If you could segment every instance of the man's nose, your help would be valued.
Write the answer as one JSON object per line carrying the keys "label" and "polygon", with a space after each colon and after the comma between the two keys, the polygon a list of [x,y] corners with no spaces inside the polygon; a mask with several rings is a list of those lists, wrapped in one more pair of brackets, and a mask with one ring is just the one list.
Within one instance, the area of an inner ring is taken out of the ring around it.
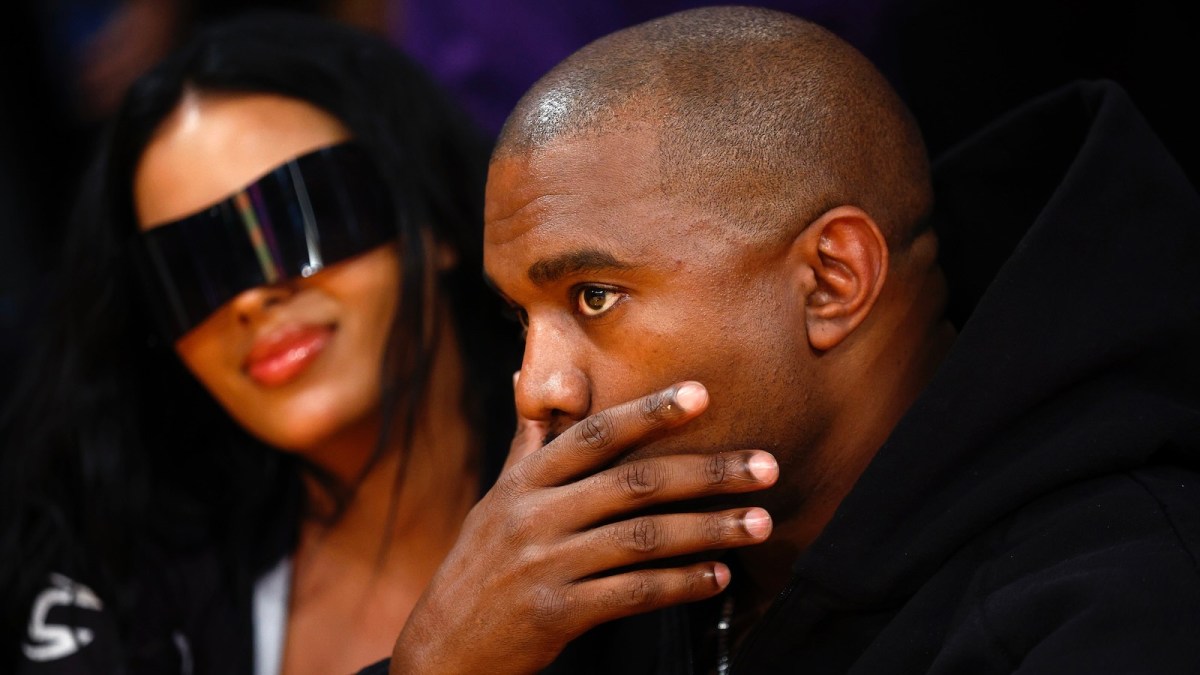
{"label": "man's nose", "polygon": [[539,324],[531,321],[527,330],[524,357],[515,393],[517,409],[522,416],[532,420],[550,422],[565,418],[573,422],[586,416],[590,406],[590,387],[581,358],[581,345],[579,340],[573,340],[570,328],[546,323]]}
{"label": "man's nose", "polygon": [[254,325],[262,320],[272,307],[288,300],[296,292],[287,282],[277,284],[254,287],[238,294],[230,302],[230,307],[239,322],[244,325]]}

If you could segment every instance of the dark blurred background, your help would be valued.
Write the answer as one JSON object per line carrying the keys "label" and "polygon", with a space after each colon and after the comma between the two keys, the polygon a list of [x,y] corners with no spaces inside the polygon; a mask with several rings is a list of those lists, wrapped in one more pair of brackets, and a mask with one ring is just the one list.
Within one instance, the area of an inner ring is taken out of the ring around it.
{"label": "dark blurred background", "polygon": [[[622,27],[687,7],[730,3],[651,0],[305,0],[265,2],[226,0],[9,0],[0,21],[0,222],[0,397],[7,391],[13,367],[30,339],[28,326],[45,307],[40,293],[53,269],[57,246],[82,168],[100,125],[113,110],[129,83],[202,23],[248,9],[274,7],[321,14],[383,34],[429,69],[490,134],[497,132],[505,114],[533,81],[566,55],[595,38]],[[1135,3],[1098,3],[1067,0],[779,0],[752,4],[783,9],[820,22],[859,48],[877,63],[913,108],[935,156],[992,118],[1024,100],[1076,78],[1108,77],[1123,84],[1195,183],[1197,176],[1197,135],[1185,121],[1188,84],[1197,64],[1182,3],[1152,0]]]}

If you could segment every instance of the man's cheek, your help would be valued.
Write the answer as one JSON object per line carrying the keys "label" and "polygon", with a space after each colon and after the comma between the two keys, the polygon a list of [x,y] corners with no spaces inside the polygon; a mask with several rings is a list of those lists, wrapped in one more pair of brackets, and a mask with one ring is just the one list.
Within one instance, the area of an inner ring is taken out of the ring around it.
{"label": "man's cheek", "polygon": [[590,366],[589,378],[592,384],[590,412],[594,413],[638,398],[673,385],[682,380],[698,379],[685,374],[681,375],[678,363],[672,363],[667,360],[648,357],[644,359],[611,361]]}

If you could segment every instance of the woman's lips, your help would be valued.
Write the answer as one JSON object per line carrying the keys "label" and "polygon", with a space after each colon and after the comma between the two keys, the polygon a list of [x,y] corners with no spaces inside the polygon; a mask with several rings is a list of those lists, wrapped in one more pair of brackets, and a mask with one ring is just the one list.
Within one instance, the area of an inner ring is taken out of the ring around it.
{"label": "woman's lips", "polygon": [[244,371],[259,384],[270,387],[280,386],[296,378],[313,363],[327,345],[333,334],[332,326],[292,325],[269,333],[255,340],[244,362]]}

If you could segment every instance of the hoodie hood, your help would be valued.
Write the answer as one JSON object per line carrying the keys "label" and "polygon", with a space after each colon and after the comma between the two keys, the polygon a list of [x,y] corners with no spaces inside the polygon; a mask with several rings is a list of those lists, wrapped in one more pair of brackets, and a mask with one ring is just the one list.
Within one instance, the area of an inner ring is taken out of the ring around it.
{"label": "hoodie hood", "polygon": [[1120,88],[1109,81],[1079,82],[1025,105],[941,157],[934,165],[939,259],[950,287],[949,316],[960,330],[956,342],[924,392],[894,430],[817,541],[794,565],[797,575],[827,592],[830,605],[852,607],[890,604],[910,594],[973,536],[1031,501],[1068,484],[1153,463],[1200,464],[1200,196]]}

